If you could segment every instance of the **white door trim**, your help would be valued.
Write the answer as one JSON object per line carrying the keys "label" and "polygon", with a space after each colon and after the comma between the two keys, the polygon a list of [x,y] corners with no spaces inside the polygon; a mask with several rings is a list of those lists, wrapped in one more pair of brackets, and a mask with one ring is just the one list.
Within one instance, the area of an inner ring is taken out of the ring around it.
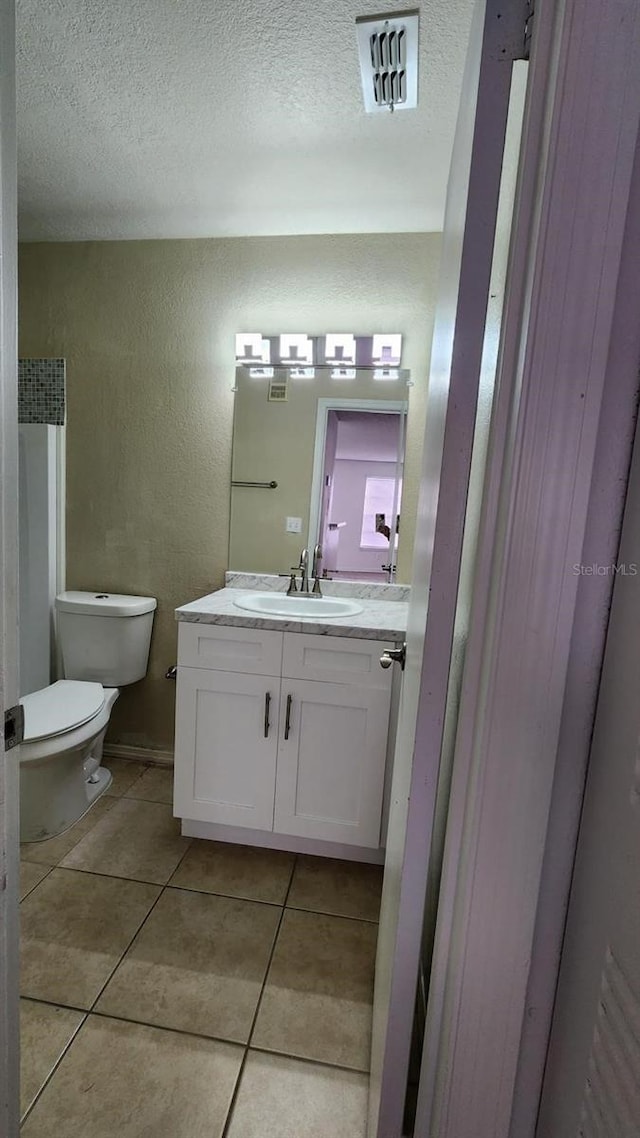
{"label": "white door trim", "polygon": [[515,399],[497,398],[471,629],[465,670],[421,1080],[417,1135],[444,1138],[506,1138],[510,1131],[520,1041],[527,1014],[527,984],[579,579],[571,566],[581,563],[640,111],[640,16],[634,0],[619,3],[537,0],[520,202],[510,278],[513,290],[504,320],[502,376],[517,375]]}
{"label": "white door trim", "polygon": [[335,398],[318,398],[310,504],[309,525],[307,539],[307,548],[316,544],[320,515],[322,480],[324,465],[328,411],[335,410],[365,411],[375,413],[407,413],[408,401],[398,400],[391,400]]}
{"label": "white door trim", "polygon": [[17,1138],[19,1125],[18,920],[18,882],[19,876],[18,827],[19,748],[4,752],[4,710],[18,700],[17,575],[18,432],[17,427],[17,269],[15,99],[15,17],[13,0],[0,0],[0,726],[0,1132],[4,1138]]}
{"label": "white door trim", "polygon": [[407,634],[406,666],[393,775],[376,970],[368,1130],[369,1138],[400,1138],[409,1069],[413,1017],[424,931],[425,896],[430,880],[430,859],[440,774],[451,758],[445,742],[446,717],[457,692],[462,652],[453,653],[471,464],[474,442],[505,143],[511,98],[513,63],[524,50],[525,6],[477,2],[471,33],[447,196],[439,291],[432,347],[412,589]]}
{"label": "white door trim", "polygon": [[[563,711],[526,1002],[529,1013],[523,1027],[510,1138],[534,1133],[546,1059],[582,804],[606,636],[614,579],[612,575],[581,576],[579,580]],[[637,280],[640,257],[640,145],[637,149],[610,352],[600,421],[582,563],[609,566],[616,563],[635,431],[640,375],[640,327]]]}

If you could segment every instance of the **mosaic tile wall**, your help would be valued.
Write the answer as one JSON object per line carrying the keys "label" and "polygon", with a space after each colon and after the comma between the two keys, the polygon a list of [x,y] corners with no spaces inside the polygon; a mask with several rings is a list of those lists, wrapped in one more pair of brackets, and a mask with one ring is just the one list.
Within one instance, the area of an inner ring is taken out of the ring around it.
{"label": "mosaic tile wall", "polygon": [[18,417],[20,423],[46,423],[54,425],[65,425],[65,359],[44,358],[44,359],[19,359],[18,364]]}

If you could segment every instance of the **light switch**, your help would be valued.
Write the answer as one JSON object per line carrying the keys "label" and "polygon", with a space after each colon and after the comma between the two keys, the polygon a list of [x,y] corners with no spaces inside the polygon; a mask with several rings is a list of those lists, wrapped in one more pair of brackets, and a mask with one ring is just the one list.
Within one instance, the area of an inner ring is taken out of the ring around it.
{"label": "light switch", "polygon": [[286,519],[285,532],[292,533],[302,533],[302,518],[298,517],[287,517]]}

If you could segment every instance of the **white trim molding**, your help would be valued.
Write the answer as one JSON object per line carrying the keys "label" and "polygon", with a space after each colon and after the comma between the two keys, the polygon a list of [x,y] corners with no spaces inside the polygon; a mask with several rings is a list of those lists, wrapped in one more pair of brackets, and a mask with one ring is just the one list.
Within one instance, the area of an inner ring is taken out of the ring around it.
{"label": "white trim molding", "polygon": [[[640,12],[635,1],[537,0],[523,158],[503,332],[500,387],[496,401],[470,632],[465,668],[423,1058],[416,1135],[443,1138],[515,1138],[516,1082],[534,1099],[540,1088],[518,1066],[524,1027],[533,1010],[527,1003],[534,934],[580,580],[574,568],[583,558],[608,365],[640,113]],[[581,645],[586,670],[598,669],[602,647],[602,621],[593,621],[589,641]],[[533,1138],[536,1110],[529,1110],[527,1128],[517,1129],[517,1138]]]}
{"label": "white trim molding", "polygon": [[[18,658],[18,481],[17,380],[17,193],[15,107],[15,13],[13,0],[0,0],[0,722],[4,726],[4,710],[17,702],[19,693]],[[19,747],[5,753],[3,726],[0,730],[0,1133],[3,1138],[19,1138],[19,1019],[18,908],[19,886]]]}

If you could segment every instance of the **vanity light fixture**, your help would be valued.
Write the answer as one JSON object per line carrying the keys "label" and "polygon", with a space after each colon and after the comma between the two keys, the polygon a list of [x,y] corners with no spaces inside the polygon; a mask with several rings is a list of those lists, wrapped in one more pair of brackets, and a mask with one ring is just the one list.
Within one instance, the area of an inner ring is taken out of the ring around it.
{"label": "vanity light fixture", "polygon": [[398,367],[401,359],[402,343],[402,334],[374,334],[373,338],[372,355],[372,362],[375,366],[387,368],[392,367]]}
{"label": "vanity light fixture", "polygon": [[396,381],[400,379],[400,373],[398,368],[375,368],[373,372],[373,380],[389,380]]}
{"label": "vanity light fixture", "polygon": [[280,362],[285,365],[312,365],[314,361],[313,356],[313,340],[305,334],[281,334],[279,349]]}
{"label": "vanity light fixture", "polygon": [[418,50],[419,16],[418,10],[413,10],[372,17],[368,16],[356,18],[356,29],[365,111],[369,113],[391,112],[418,107]]}
{"label": "vanity light fixture", "polygon": [[[236,337],[236,367],[247,369],[254,378],[271,378],[273,368],[289,373],[291,378],[309,380],[325,370],[338,369],[333,378],[353,378],[351,371],[356,368],[368,371],[377,368],[401,368],[402,333],[380,333],[365,335],[353,333],[331,333],[311,336],[303,333],[264,335],[260,333],[238,333]],[[406,377],[402,372],[396,377],[401,379]],[[376,378],[393,378],[390,374]]]}
{"label": "vanity light fixture", "polygon": [[270,364],[270,341],[266,339],[259,333],[241,333],[236,335],[236,362],[243,364]]}
{"label": "vanity light fixture", "polygon": [[327,334],[325,338],[325,363],[340,366],[350,364],[355,365],[356,361],[356,340],[354,335],[350,334]]}

